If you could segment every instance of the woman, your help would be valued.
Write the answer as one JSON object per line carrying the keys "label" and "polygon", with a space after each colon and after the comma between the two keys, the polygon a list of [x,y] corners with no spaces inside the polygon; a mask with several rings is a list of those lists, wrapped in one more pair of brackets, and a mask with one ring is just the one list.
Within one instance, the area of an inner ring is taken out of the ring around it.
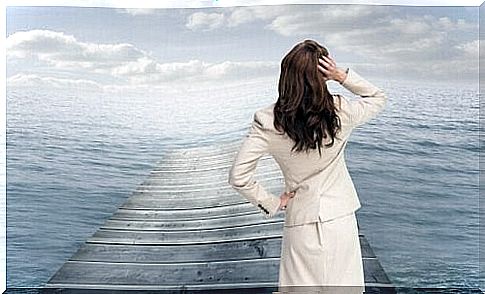
{"label": "woman", "polygon": [[[347,141],[353,129],[367,122],[383,110],[387,102],[387,97],[383,91],[363,78],[351,68],[340,69],[325,48],[313,40],[305,40],[294,46],[282,60],[277,101],[255,112],[250,130],[240,147],[229,173],[229,184],[259,209],[266,218],[270,218],[280,211],[285,212],[279,272],[279,288],[281,292],[295,291],[302,286],[304,291],[318,289],[319,293],[360,293],[364,292],[364,272],[355,211],[361,207],[359,199],[345,163],[344,152]],[[268,191],[253,177],[257,162],[265,154],[271,154],[280,167],[285,179],[285,191],[279,197]],[[361,97],[357,99],[348,99],[342,95],[329,93],[325,82],[335,80],[348,90]]]}

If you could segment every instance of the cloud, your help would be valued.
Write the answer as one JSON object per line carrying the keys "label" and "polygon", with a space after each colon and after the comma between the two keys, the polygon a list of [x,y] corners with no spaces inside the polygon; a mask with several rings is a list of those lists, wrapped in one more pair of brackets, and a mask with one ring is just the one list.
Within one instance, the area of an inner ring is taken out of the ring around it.
{"label": "cloud", "polygon": [[134,16],[143,15],[148,15],[155,14],[157,11],[157,9],[153,8],[123,8],[115,10],[119,13],[129,14]]}
{"label": "cloud", "polygon": [[399,18],[389,16],[380,20],[383,24],[379,25],[377,20],[366,26],[361,26],[352,30],[326,33],[325,39],[332,48],[349,53],[375,63],[388,74],[394,74],[398,76],[405,76],[416,79],[427,79],[432,78],[440,80],[450,78],[475,78],[478,67],[478,40],[471,40],[462,36],[479,30],[475,23],[466,22],[460,19],[452,20],[447,17],[437,17],[429,15],[422,16],[403,16]]}
{"label": "cloud", "polygon": [[311,34],[324,35],[331,33],[336,33],[348,31],[360,28],[366,28],[378,24],[379,20],[386,16],[391,8],[384,6],[356,5],[351,6],[347,5],[336,5],[314,6],[298,6],[292,11],[288,11],[287,13],[278,15],[271,19],[268,28],[284,36],[305,35]]}
{"label": "cloud", "polygon": [[469,57],[473,57],[477,58],[479,53],[479,40],[474,40],[472,41],[456,45],[455,47],[460,51],[462,51],[464,55],[466,55]]}
{"label": "cloud", "polygon": [[226,8],[224,13],[225,17],[225,22],[228,27],[235,27],[240,25],[249,23],[255,21],[264,21],[268,22],[274,19],[280,15],[286,15],[290,14],[295,11],[296,6],[292,5],[277,5],[273,6],[261,6],[239,7],[234,7]]}
{"label": "cloud", "polygon": [[[406,12],[401,9],[390,6],[360,5],[284,5],[276,6],[233,7],[222,10],[218,15],[218,25],[211,28],[234,28],[254,22],[262,22],[264,29],[271,30],[282,36],[291,38],[298,37],[317,36],[321,38],[321,44],[327,47],[330,52],[347,52],[358,58],[365,59],[366,64],[375,63],[378,69],[390,71],[395,63],[396,68],[406,69],[407,74],[415,77],[446,76],[456,76],[458,71],[461,75],[472,76],[476,74],[478,47],[478,21],[468,21],[462,18],[453,19],[445,15],[420,14],[419,10]],[[206,25],[201,22],[198,26],[191,28],[203,31]],[[429,68],[435,68],[441,72],[430,73]]]}
{"label": "cloud", "polygon": [[83,79],[73,79],[50,77],[45,77],[35,74],[26,74],[20,73],[7,78],[7,85],[12,86],[19,86],[23,87],[28,86],[43,86],[47,85],[58,88],[80,88],[84,89],[91,88],[100,89],[104,86],[94,81]]}
{"label": "cloud", "polygon": [[294,10],[291,5],[273,6],[251,6],[247,7],[243,6],[239,7],[231,7],[217,8],[217,10],[222,12],[197,12],[190,14],[187,18],[186,27],[194,31],[211,31],[215,29],[226,27],[234,27],[259,20],[264,20],[269,21],[280,15],[290,14]]}
{"label": "cloud", "polygon": [[[332,52],[348,53],[358,61],[352,64],[359,68],[373,69],[378,74],[385,75],[393,73],[422,78],[467,76],[475,77],[478,66],[478,22],[441,15],[433,15],[414,13],[405,13],[400,9],[390,6],[352,5],[261,5],[245,7],[230,7],[199,11],[188,15],[185,23],[186,29],[214,34],[214,30],[231,29],[256,24],[281,36],[289,38],[315,36]],[[95,79],[101,85],[107,85],[101,80],[108,81],[114,85],[156,85],[178,82],[183,83],[271,75],[278,74],[279,62],[241,61],[207,62],[203,60],[187,60],[179,62],[161,62],[149,52],[129,43],[102,44],[77,40],[75,36],[60,31],[44,30],[17,31],[8,36],[6,43],[7,62],[25,62],[26,66],[38,65],[79,74],[79,80]],[[156,13],[155,9],[129,9],[120,10],[135,15]]]}
{"label": "cloud", "polygon": [[[321,36],[325,44],[330,48],[351,52],[367,57],[374,55],[389,58],[417,58],[427,60],[431,57],[439,57],[435,52],[450,48],[449,56],[458,52],[453,50],[470,41],[460,37],[462,33],[478,32],[478,24],[461,19],[453,20],[445,16],[405,14],[399,9],[389,6],[355,5],[286,5],[284,6],[272,6],[238,7],[227,9],[217,15],[217,26],[212,25],[211,29],[219,28],[224,26],[235,27],[255,21],[266,21],[265,28],[287,37],[315,35]],[[200,22],[194,29],[203,30],[208,23]]]}
{"label": "cloud", "polygon": [[58,68],[79,68],[103,72],[108,71],[122,63],[145,57],[149,54],[127,43],[111,44],[105,44],[89,43],[78,41],[74,36],[65,34],[61,32],[46,30],[32,30],[17,32],[8,36],[6,44],[7,59],[19,58],[23,59],[30,58],[47,63]]}
{"label": "cloud", "polygon": [[[389,6],[355,5],[286,5],[282,6],[272,6],[236,7],[224,9],[221,13],[206,13],[196,12],[188,17],[187,26],[194,30],[212,30],[223,27],[235,27],[257,21],[265,21],[264,28],[287,37],[315,35],[321,36],[327,47],[354,53],[367,57],[374,55],[386,58],[417,58],[427,60],[431,57],[437,57],[436,52],[448,48],[457,48],[471,40],[462,39],[461,34],[478,31],[478,24],[461,19],[453,20],[446,16],[441,16],[405,14],[399,9]],[[450,51],[448,55],[458,53],[455,51]]]}
{"label": "cloud", "polygon": [[144,71],[130,72],[130,79],[132,83],[152,84],[174,82],[192,82],[224,79],[225,81],[233,79],[261,76],[273,75],[278,72],[279,63],[275,62],[255,61],[236,62],[232,61],[226,61],[218,63],[211,63],[198,60],[191,60],[186,62],[176,62],[172,63],[156,64],[151,72]]}
{"label": "cloud", "polygon": [[186,24],[186,27],[192,30],[197,30],[208,31],[213,30],[220,27],[224,25],[224,15],[219,13],[211,13],[197,12],[190,15]]}
{"label": "cloud", "polygon": [[[209,62],[198,60],[191,60],[180,62],[171,62],[161,63],[147,52],[127,43],[113,44],[101,44],[78,41],[74,36],[60,32],[45,30],[33,30],[29,31],[17,32],[7,37],[7,57],[10,62],[18,59],[30,64],[31,60],[45,66],[68,71],[82,76],[93,75],[101,79],[114,81],[120,84],[141,85],[152,85],[173,83],[200,82],[221,79],[227,80],[258,76],[273,75],[278,72],[279,64],[274,62],[256,61],[235,62],[237,61]],[[8,81],[12,85],[21,84],[27,81],[31,84],[41,84],[45,82],[58,85],[77,85],[89,82],[85,79],[76,80],[52,78],[48,80],[42,79],[37,75],[13,75]],[[94,86],[102,87],[103,83],[95,82]]]}
{"label": "cloud", "polygon": [[[212,29],[225,26],[230,27],[234,27],[256,21],[265,21],[269,24],[265,27],[274,31],[282,35],[307,34],[306,27],[314,34],[315,28],[322,24],[327,24],[334,25],[339,23],[348,25],[350,17],[354,24],[359,18],[361,23],[368,21],[367,17],[373,13],[373,6],[365,5],[313,5],[284,5],[264,6],[230,7],[219,9],[220,13],[213,13],[197,12],[188,16],[186,25],[189,27],[189,23],[193,22],[193,18],[204,20],[199,22],[197,26],[190,26],[194,30],[206,30],[206,26],[212,26]],[[217,25],[216,28],[210,20],[217,17]],[[386,7],[379,7],[383,14],[387,11]],[[298,30],[303,29],[303,31]]]}
{"label": "cloud", "polygon": [[178,87],[173,87],[173,85],[167,85],[159,84],[155,85],[143,84],[105,84],[86,79],[62,78],[32,74],[19,73],[7,78],[7,87],[19,87],[23,88],[27,87],[31,87],[35,88],[40,87],[44,87],[62,89],[78,90],[84,93],[88,90],[112,93],[121,94],[134,93],[147,94],[151,93],[169,95],[168,93],[179,94],[183,91]]}

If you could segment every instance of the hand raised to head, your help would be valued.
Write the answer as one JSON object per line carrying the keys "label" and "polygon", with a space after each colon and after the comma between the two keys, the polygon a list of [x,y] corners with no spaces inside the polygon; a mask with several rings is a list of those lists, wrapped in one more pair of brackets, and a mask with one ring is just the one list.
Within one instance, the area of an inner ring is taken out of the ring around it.
{"label": "hand raised to head", "polygon": [[324,75],[324,79],[325,81],[330,80],[334,80],[340,82],[344,81],[346,76],[346,72],[343,70],[337,67],[336,63],[331,56],[323,56],[323,57],[318,59],[319,60],[319,64],[317,66],[318,70]]}

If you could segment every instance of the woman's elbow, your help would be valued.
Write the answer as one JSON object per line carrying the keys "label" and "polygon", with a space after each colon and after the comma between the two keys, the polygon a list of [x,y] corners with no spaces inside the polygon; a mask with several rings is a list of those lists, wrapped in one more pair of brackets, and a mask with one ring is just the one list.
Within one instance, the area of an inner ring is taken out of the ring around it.
{"label": "woman's elbow", "polygon": [[232,168],[233,169],[230,169],[228,177],[228,184],[234,188],[237,189],[243,187],[247,184],[245,177],[238,173],[236,169]]}

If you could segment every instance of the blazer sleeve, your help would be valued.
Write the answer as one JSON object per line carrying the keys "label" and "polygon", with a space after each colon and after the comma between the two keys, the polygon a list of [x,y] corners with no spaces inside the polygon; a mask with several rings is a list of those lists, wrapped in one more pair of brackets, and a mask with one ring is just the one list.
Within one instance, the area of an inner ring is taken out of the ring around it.
{"label": "blazer sleeve", "polygon": [[352,69],[348,68],[346,79],[340,84],[354,94],[361,96],[361,98],[348,100],[344,97],[349,114],[348,116],[352,127],[357,127],[367,122],[378,115],[384,108],[387,103],[387,95],[379,88],[362,77]]}
{"label": "blazer sleeve", "polygon": [[233,162],[229,172],[228,183],[252,204],[260,209],[265,218],[272,218],[279,210],[281,198],[273,194],[266,190],[259,182],[254,179],[254,175],[258,160],[265,154],[268,153],[268,137],[264,130],[256,112],[253,117],[252,123],[248,133],[245,137]]}

